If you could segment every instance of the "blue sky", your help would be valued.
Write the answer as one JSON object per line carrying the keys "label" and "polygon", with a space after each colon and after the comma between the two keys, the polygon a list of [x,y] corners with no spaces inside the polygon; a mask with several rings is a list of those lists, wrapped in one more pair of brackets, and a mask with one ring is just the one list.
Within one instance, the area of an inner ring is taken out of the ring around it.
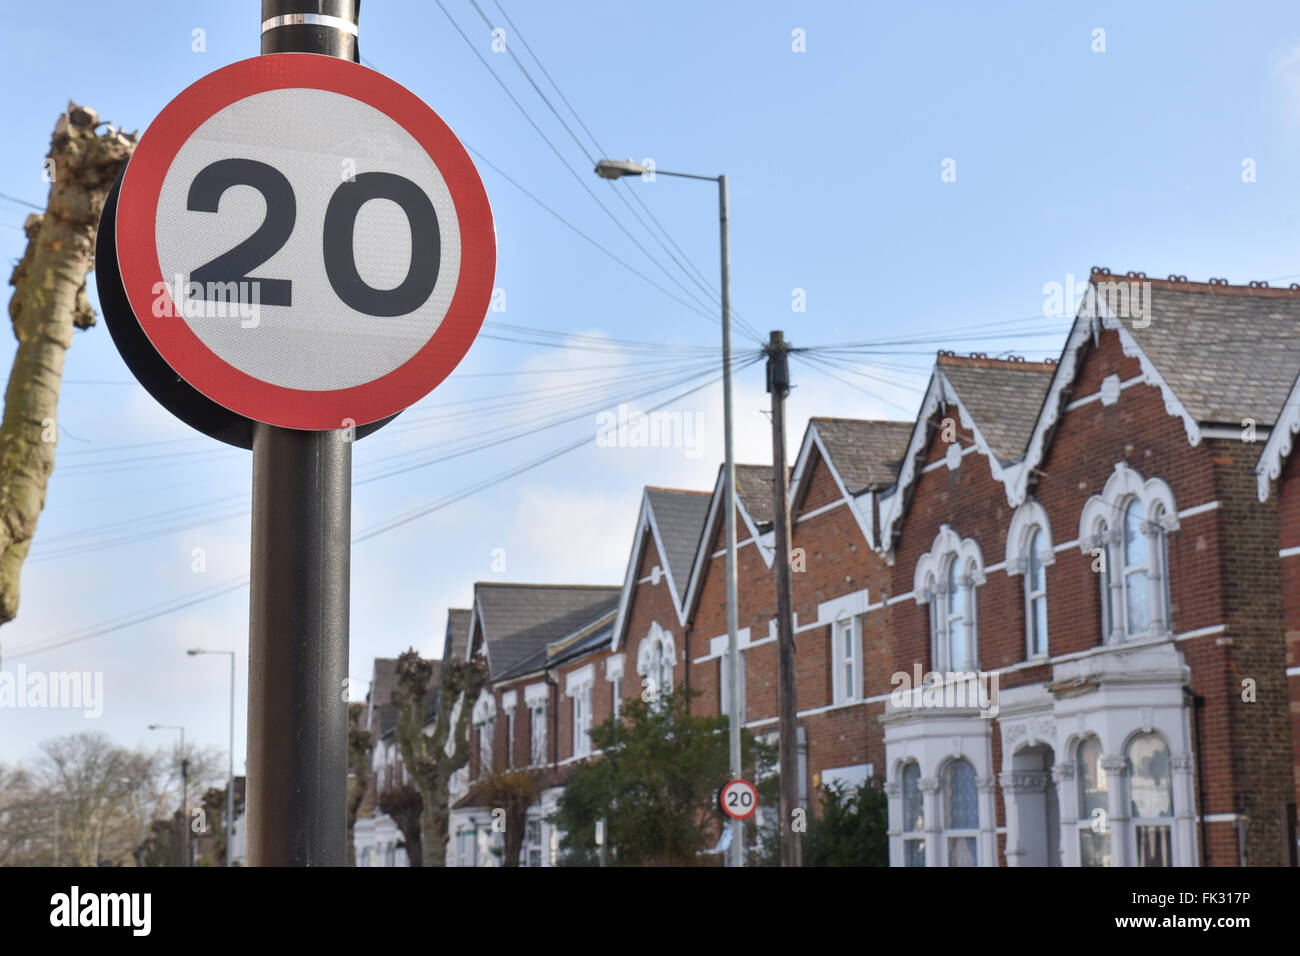
{"label": "blue sky", "polygon": [[[605,152],[731,179],[734,308],[760,334],[779,327],[794,345],[919,338],[852,372],[796,363],[790,408],[792,453],[809,415],[911,418],[936,347],[1038,356],[1059,351],[1066,323],[1043,318],[1044,286],[1093,267],[1288,282],[1300,278],[1296,220],[1300,197],[1300,11],[1291,4],[908,4],[821,2],[502,3],[520,37],[491,0],[478,2],[581,139],[588,139],[523,46],[525,40]],[[713,287],[717,269],[716,195],[710,185],[666,178],[610,186],[590,175],[590,162],[493,39],[469,0],[441,0],[483,57],[579,175],[570,174],[432,2],[365,3],[360,43],[364,59],[423,97],[492,168],[479,165],[495,213],[505,310],[489,320],[556,333],[552,347],[483,337],[439,390],[355,449],[354,531],[369,529],[587,436],[594,439],[598,412],[657,388],[640,407],[674,397],[717,347],[718,324],[670,298],[551,216],[502,172],[608,251],[679,297],[686,296],[581,188],[585,182],[664,269],[699,295],[613,191],[640,198]],[[23,649],[207,592],[247,573],[250,456],[188,431],[134,384],[102,324],[76,337],[66,363],[57,465],[25,578],[19,619],[1,630],[4,669],[103,671],[105,713],[95,721],[65,710],[0,711],[0,762],[28,758],[45,737],[92,728],[128,744],[162,745],[147,723],[181,723],[199,743],[225,747],[228,687],[223,659],[186,657],[194,644],[238,651],[236,769],[243,770],[248,589],[244,588],[103,635],[24,655]],[[448,606],[466,606],[475,580],[619,583],[643,484],[709,489],[722,451],[720,390],[715,384],[669,405],[702,416],[702,450],[584,447],[354,546],[352,560],[351,675],[362,698],[374,659],[411,647],[437,654]],[[257,52],[258,2],[137,2],[108,8],[92,2],[14,6],[0,36],[0,77],[6,90],[0,192],[44,205],[41,165],[54,120],[71,97],[123,128],[143,130],[168,100],[200,76]],[[761,364],[737,376],[738,460],[770,460]],[[0,198],[0,255],[11,264],[22,252],[24,207]],[[400,466],[480,444],[488,431],[513,440],[388,476]],[[989,337],[982,325],[1038,317],[1016,327],[1035,334]],[[804,30],[806,52],[792,51],[792,31]],[[955,161],[955,182],[940,179],[946,159]],[[1244,159],[1254,160],[1255,182],[1242,181]],[[194,548],[203,548],[207,570],[194,571]],[[493,572],[494,550],[504,549],[505,572]],[[205,51],[193,51],[194,29],[204,30]],[[543,339],[495,327],[496,337]],[[543,430],[539,419],[577,417]],[[737,348],[757,347],[738,330]]]}

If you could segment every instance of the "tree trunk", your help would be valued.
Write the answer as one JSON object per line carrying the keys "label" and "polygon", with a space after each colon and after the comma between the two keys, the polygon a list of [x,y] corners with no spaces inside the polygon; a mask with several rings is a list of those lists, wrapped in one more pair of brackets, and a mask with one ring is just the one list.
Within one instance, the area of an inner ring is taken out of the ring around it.
{"label": "tree trunk", "polygon": [[14,619],[18,611],[20,574],[44,503],[48,480],[54,466],[58,401],[65,355],[75,328],[87,329],[96,321],[86,294],[87,275],[93,266],[94,240],[102,205],[120,169],[132,153],[137,137],[108,128],[102,136],[95,133],[99,122],[96,111],[71,103],[56,124],[46,166],[53,176],[45,215],[29,215],[26,224],[28,246],[9,282],[16,288],[8,306],[19,345],[11,370],[0,429],[0,625]]}

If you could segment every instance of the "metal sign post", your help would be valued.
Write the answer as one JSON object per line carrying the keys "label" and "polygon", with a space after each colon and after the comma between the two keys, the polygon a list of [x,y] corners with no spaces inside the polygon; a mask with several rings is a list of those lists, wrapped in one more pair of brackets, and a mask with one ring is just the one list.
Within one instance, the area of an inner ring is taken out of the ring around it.
{"label": "metal sign post", "polygon": [[346,853],[347,699],[351,445],[436,388],[464,357],[483,323],[494,282],[496,247],[491,209],[480,178],[463,144],[427,104],[392,80],[357,63],[357,0],[263,0],[261,56],[227,65],[195,82],[172,100],[151,124],[106,201],[97,239],[96,275],[104,314],[118,349],[145,389],[178,417],[212,437],[253,451],[247,796],[247,861],[252,865],[345,865]]}
{"label": "metal sign post", "polygon": [[[246,816],[247,859],[250,866],[344,866],[346,862],[346,800],[348,717],[345,691],[349,657],[351,436],[342,431],[299,431],[258,423],[254,429],[253,447]],[[355,59],[357,45],[356,0],[262,0],[261,53],[306,52]],[[320,19],[328,5],[335,16],[325,23],[295,24],[294,19]]]}

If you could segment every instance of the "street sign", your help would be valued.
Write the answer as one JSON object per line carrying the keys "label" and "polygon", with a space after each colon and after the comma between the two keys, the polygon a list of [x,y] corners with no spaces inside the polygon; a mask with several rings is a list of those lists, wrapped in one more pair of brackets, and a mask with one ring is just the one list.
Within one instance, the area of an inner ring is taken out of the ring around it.
{"label": "street sign", "polygon": [[[414,94],[382,74],[340,58],[284,52],[237,62],[199,79],[168,104],[144,134],[121,179],[113,207],[113,253],[129,316],[103,302],[109,325],[132,370],[169,409],[191,423],[200,399],[229,411],[231,419],[306,430],[357,429],[393,416],[435,388],[459,364],[478,332],[490,302],[495,270],[495,232],[486,192],[468,153],[446,124]],[[174,394],[147,380],[122,344],[134,334],[188,389]]]}
{"label": "street sign", "polygon": [[743,779],[736,779],[727,783],[721,790],[719,794],[719,803],[723,812],[734,819],[745,819],[753,815],[757,809],[758,797],[757,791],[753,784]]}

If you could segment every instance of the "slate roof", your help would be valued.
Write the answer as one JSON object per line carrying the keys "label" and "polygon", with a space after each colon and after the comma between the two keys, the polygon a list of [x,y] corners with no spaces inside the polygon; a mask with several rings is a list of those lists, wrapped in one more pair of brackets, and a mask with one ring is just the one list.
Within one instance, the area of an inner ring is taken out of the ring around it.
{"label": "slate roof", "polygon": [[450,639],[450,646],[444,645],[444,657],[450,654],[451,659],[464,660],[469,636],[469,629],[472,612],[470,609],[448,609],[448,635]]}
{"label": "slate roof", "polygon": [[1023,455],[1055,372],[1055,364],[979,357],[963,357],[941,353],[938,357],[939,369],[958,396],[999,461],[1005,463],[1016,461]]}
{"label": "slate roof", "polygon": [[[1300,366],[1300,291],[1142,279],[1151,283],[1150,315],[1136,321],[1147,325],[1139,329],[1133,317],[1118,317],[1191,415],[1199,422],[1241,424],[1242,418],[1251,418],[1263,426],[1276,422]],[[1117,281],[1125,277],[1102,274],[1092,276],[1093,281]]]}
{"label": "slate roof", "polygon": [[868,489],[887,487],[895,482],[914,426],[912,422],[814,417],[812,422],[836,471],[852,496]]}
{"label": "slate roof", "polygon": [[[761,465],[735,464],[736,493],[737,498],[761,531],[771,527],[773,510],[772,465]],[[787,467],[787,483],[790,471]]]}
{"label": "slate roof", "polygon": [[492,680],[513,671],[550,642],[571,634],[616,606],[621,592],[618,586],[507,584],[480,582],[475,587],[481,625],[492,666]]}
{"label": "slate roof", "polygon": [[710,493],[651,487],[647,487],[646,491],[663,544],[665,553],[660,557],[665,561],[680,595],[684,594],[710,505]]}

